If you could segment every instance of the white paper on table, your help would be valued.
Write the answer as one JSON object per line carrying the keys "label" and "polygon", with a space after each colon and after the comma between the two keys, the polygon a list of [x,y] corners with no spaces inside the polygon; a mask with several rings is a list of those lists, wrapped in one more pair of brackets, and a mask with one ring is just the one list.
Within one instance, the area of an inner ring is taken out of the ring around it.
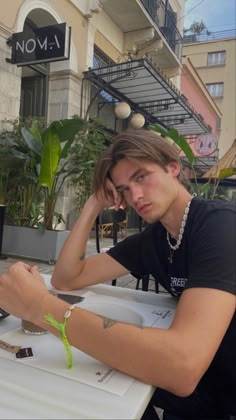
{"label": "white paper on table", "polygon": [[[41,369],[106,391],[121,396],[125,394],[134,380],[133,378],[113,369],[93,358],[75,348],[72,349],[74,360],[74,365],[72,369],[67,369],[65,365],[66,358],[63,345],[61,340],[49,333],[42,335],[27,335],[20,328],[0,336],[0,339],[14,345],[19,345],[23,347],[32,347],[35,357],[22,359],[16,359],[15,355],[4,350],[0,349],[0,357],[4,357],[17,363],[21,363],[28,365],[37,369]],[[79,307],[99,313],[104,316],[130,323],[135,320],[138,325],[149,327],[162,328],[168,328],[174,317],[175,310],[169,308],[136,302],[109,296],[95,294],[91,291],[83,295],[86,299],[77,305]]]}
{"label": "white paper on table", "polygon": [[23,332],[21,328],[19,328],[1,336],[1,339],[11,344],[17,343],[23,347],[31,347],[35,356],[31,358],[20,359],[16,359],[15,355],[0,348],[0,356],[13,361],[16,363],[20,363],[58,375],[95,387],[120,396],[124,395],[132,383],[134,379],[131,377],[115,370],[98,361],[75,348],[72,349],[74,361],[74,365],[72,369],[67,369],[65,365],[66,358],[62,342],[56,337],[49,333],[42,335],[28,335]]}
{"label": "white paper on table", "polygon": [[175,309],[158,305],[147,304],[135,301],[131,301],[111,296],[99,295],[92,292],[87,292],[82,296],[86,299],[78,304],[79,307],[108,317],[112,319],[117,319],[122,322],[135,323],[143,327],[168,328],[171,324],[174,318],[175,313]]}

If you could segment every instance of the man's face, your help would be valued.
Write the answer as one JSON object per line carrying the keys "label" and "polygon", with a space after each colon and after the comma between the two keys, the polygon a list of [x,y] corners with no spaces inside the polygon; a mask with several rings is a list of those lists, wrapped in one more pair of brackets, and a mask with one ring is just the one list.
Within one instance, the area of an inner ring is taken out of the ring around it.
{"label": "man's face", "polygon": [[150,223],[160,220],[165,216],[171,205],[178,195],[180,184],[177,178],[180,170],[179,165],[175,162],[168,164],[166,168],[167,172],[158,165],[154,163],[146,161],[136,161],[125,159],[120,160],[111,172],[111,178],[117,190],[124,198],[127,203],[134,208],[137,213],[146,221]]}

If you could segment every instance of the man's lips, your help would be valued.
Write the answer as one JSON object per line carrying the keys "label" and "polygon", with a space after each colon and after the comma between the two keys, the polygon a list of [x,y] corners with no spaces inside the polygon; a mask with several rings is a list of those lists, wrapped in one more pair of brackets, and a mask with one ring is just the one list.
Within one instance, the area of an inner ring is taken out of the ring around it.
{"label": "man's lips", "polygon": [[141,206],[137,207],[137,211],[139,215],[140,213],[140,215],[147,212],[150,208],[151,206],[150,202],[149,204],[145,204]]}

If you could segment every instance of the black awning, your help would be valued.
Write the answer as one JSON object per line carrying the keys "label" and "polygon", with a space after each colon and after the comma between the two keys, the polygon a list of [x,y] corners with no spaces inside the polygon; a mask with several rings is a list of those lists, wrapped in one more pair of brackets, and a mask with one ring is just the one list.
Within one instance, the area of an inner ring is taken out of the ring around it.
{"label": "black awning", "polygon": [[195,111],[188,101],[185,96],[181,94],[171,81],[166,78],[161,71],[156,69],[152,63],[146,59],[142,59],[129,61],[122,63],[109,65],[84,72],[84,78],[95,84],[98,88],[103,89],[119,101],[124,101],[130,104],[133,111],[142,113],[148,123],[158,123],[168,129],[174,127],[183,135],[197,135],[202,133],[211,131],[210,126],[205,123],[203,117]]}

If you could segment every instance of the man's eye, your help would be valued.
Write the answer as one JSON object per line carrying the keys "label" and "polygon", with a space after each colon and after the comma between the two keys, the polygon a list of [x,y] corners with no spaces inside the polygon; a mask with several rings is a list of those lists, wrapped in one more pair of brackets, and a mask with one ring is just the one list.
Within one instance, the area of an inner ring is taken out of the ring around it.
{"label": "man's eye", "polygon": [[128,194],[129,190],[129,188],[127,187],[122,190],[122,194],[124,195]]}
{"label": "man's eye", "polygon": [[118,193],[123,194],[127,192],[128,192],[129,188],[127,187],[121,189],[120,190],[119,188]]}
{"label": "man's eye", "polygon": [[145,177],[145,174],[143,174],[139,175],[136,179],[136,182],[140,182],[139,183],[143,181]]}

